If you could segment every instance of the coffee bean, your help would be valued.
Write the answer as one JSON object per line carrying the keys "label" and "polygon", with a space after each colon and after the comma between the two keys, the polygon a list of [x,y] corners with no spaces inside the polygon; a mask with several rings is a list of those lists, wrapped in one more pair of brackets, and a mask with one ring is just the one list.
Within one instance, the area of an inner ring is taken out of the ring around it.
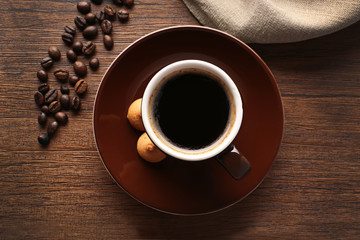
{"label": "coffee bean", "polygon": [[94,54],[95,54],[96,48],[95,42],[94,44],[92,41],[88,41],[90,42],[86,42],[83,46],[83,52],[85,56],[90,56]]}
{"label": "coffee bean", "polygon": [[67,51],[67,57],[69,61],[74,62],[77,60],[77,55],[74,51],[70,49],[70,50]]}
{"label": "coffee bean", "polygon": [[87,68],[85,64],[81,61],[76,61],[73,66],[74,70],[75,73],[79,76],[85,76],[87,73]]}
{"label": "coffee bean", "polygon": [[53,114],[54,114],[60,111],[61,109],[61,103],[58,101],[54,101],[50,103],[49,108],[49,112]]}
{"label": "coffee bean", "polygon": [[49,57],[44,57],[46,58],[43,58],[41,62],[41,66],[45,69],[49,69],[53,64],[53,60]]}
{"label": "coffee bean", "polygon": [[57,79],[61,82],[63,83],[67,82],[69,76],[69,72],[67,70],[61,69],[59,69],[55,71],[54,74],[54,75],[56,78]]}
{"label": "coffee bean", "polygon": [[118,17],[120,21],[125,22],[129,19],[129,12],[126,10],[120,10],[118,13]]}
{"label": "coffee bean", "polygon": [[47,72],[43,70],[39,70],[37,73],[37,75],[38,79],[42,82],[47,82],[48,78],[48,76]]}
{"label": "coffee bean", "polygon": [[63,42],[67,45],[71,45],[73,42],[74,37],[73,36],[72,34],[65,32],[64,32],[61,37],[62,37]]}
{"label": "coffee bean", "polygon": [[133,6],[134,1],[132,0],[124,0],[124,2],[125,6],[129,7],[129,8]]}
{"label": "coffee bean", "polygon": [[79,97],[78,96],[74,96],[72,99],[71,104],[71,108],[75,111],[79,111],[81,107],[81,101]]}
{"label": "coffee bean", "polygon": [[97,36],[98,32],[97,27],[95,26],[89,26],[85,28],[83,32],[83,34],[84,38],[89,39],[93,39]]}
{"label": "coffee bean", "polygon": [[62,125],[66,125],[66,124],[68,121],[68,117],[66,113],[62,112],[57,112],[54,117],[58,123]]}
{"label": "coffee bean", "polygon": [[79,79],[79,77],[75,75],[73,75],[69,77],[69,82],[73,87]]}
{"label": "coffee bean", "polygon": [[93,57],[93,59],[92,57],[89,61],[89,65],[91,69],[95,70],[99,68],[99,65],[100,63],[98,58]]}
{"label": "coffee bean", "polygon": [[57,47],[53,46],[51,46],[48,51],[49,56],[54,60],[56,61],[60,60],[61,56],[61,52],[60,51]]}
{"label": "coffee bean", "polygon": [[47,132],[49,136],[53,136],[57,130],[58,128],[58,122],[56,121],[51,122],[48,126],[47,131]]}
{"label": "coffee bean", "polygon": [[85,18],[81,16],[77,16],[76,18],[75,16],[74,22],[77,27],[81,30],[83,30],[87,25]]}
{"label": "coffee bean", "polygon": [[104,19],[101,24],[101,28],[104,34],[111,34],[112,30],[112,25],[111,21],[110,21],[106,19]]}
{"label": "coffee bean", "polygon": [[104,45],[107,50],[111,50],[113,47],[114,42],[113,41],[112,37],[109,35],[104,35],[103,37],[103,41]]}
{"label": "coffee bean", "polygon": [[68,94],[64,94],[62,95],[61,95],[60,99],[60,103],[63,109],[69,109],[70,105],[70,96]]}
{"label": "coffee bean", "polygon": [[88,89],[88,85],[86,81],[82,79],[78,81],[74,87],[75,92],[79,95],[84,95],[82,94],[86,93],[87,89]]}
{"label": "coffee bean", "polygon": [[90,12],[91,13],[87,13],[85,16],[85,19],[87,23],[87,24],[92,25],[94,25],[96,22],[96,16],[95,14]]}
{"label": "coffee bean", "polygon": [[34,97],[36,104],[40,106],[44,104],[45,101],[44,96],[41,92],[36,92],[34,95]]}
{"label": "coffee bean", "polygon": [[38,122],[40,125],[44,125],[47,121],[47,115],[43,112],[41,112],[38,116]]}
{"label": "coffee bean", "polygon": [[103,0],[92,0],[93,3],[99,5],[101,4]]}
{"label": "coffee bean", "polygon": [[124,1],[125,0],[113,0],[113,3],[117,5],[122,6]]}
{"label": "coffee bean", "polygon": [[49,104],[57,99],[58,95],[58,91],[56,89],[52,89],[50,90],[46,93],[44,97],[45,103],[45,104]]}
{"label": "coffee bean", "polygon": [[49,112],[49,107],[47,105],[43,105],[41,108],[41,110],[43,113],[48,114]]}
{"label": "coffee bean", "polygon": [[66,25],[64,28],[65,32],[74,36],[75,36],[76,32],[76,28],[72,26]]}
{"label": "coffee bean", "polygon": [[60,90],[62,94],[69,94],[70,90],[67,86],[66,84],[62,84]]}
{"label": "coffee bean", "polygon": [[104,12],[102,11],[98,11],[100,12],[96,13],[96,18],[99,24],[101,24],[101,22],[105,19]]}
{"label": "coffee bean", "polygon": [[89,2],[85,1],[81,1],[77,3],[77,8],[79,12],[85,14],[90,12],[91,10],[91,4]]}
{"label": "coffee bean", "polygon": [[104,14],[105,18],[111,21],[115,20],[116,16],[116,12],[114,8],[110,5],[106,5],[104,8]]}
{"label": "coffee bean", "polygon": [[45,134],[40,134],[42,135],[38,136],[38,142],[43,145],[45,145],[49,143],[50,139],[48,135],[49,134],[43,133]]}
{"label": "coffee bean", "polygon": [[48,84],[46,83],[41,83],[43,84],[39,85],[38,90],[40,92],[43,94],[45,94],[48,90],[49,92],[49,88],[50,89]]}
{"label": "coffee bean", "polygon": [[78,41],[75,41],[72,46],[73,51],[77,54],[81,54],[82,52],[83,45],[82,42]]}

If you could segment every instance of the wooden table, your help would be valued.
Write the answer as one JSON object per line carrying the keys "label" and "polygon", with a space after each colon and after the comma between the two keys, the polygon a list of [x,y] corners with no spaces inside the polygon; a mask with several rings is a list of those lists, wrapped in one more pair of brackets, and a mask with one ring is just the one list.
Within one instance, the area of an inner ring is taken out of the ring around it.
{"label": "wooden table", "polygon": [[[172,216],[155,211],[139,203],[130,197],[117,186],[106,171],[97,153],[92,130],[92,114],[94,97],[101,78],[112,60],[128,45],[145,34],[164,27],[186,24],[198,24],[181,0],[135,0],[135,5],[130,11],[130,21],[125,24],[115,23],[114,30],[115,47],[111,52],[103,48],[101,34],[95,41],[98,46],[97,56],[102,66],[96,71],[91,71],[86,78],[89,84],[89,91],[83,101],[83,108],[78,115],[70,114],[69,123],[60,129],[48,148],[43,148],[37,143],[37,136],[45,130],[37,124],[38,107],[34,104],[33,95],[39,83],[36,76],[40,60],[47,55],[48,48],[52,45],[59,46],[63,55],[57,66],[72,69],[65,56],[65,48],[60,37],[64,26],[73,23],[73,18],[78,14],[75,0],[40,0],[36,1],[24,0],[7,1],[1,0],[0,21],[0,239],[200,239],[290,239],[359,239],[360,231],[360,33],[360,23],[333,34],[312,40],[296,43],[263,45],[251,44],[272,70],[281,91],[285,113],[285,132],[280,150],[272,168],[264,182],[246,199],[220,212],[204,216],[186,217]],[[49,82],[53,85],[58,84],[51,75]],[[93,11],[98,11],[101,6],[93,6]]]}

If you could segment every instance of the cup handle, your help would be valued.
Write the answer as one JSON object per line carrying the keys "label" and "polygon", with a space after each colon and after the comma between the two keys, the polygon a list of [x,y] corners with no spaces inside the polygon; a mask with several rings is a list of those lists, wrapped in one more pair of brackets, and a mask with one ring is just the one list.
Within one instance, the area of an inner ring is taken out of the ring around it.
{"label": "cup handle", "polygon": [[216,157],[217,161],[221,163],[223,166],[234,179],[239,180],[240,180],[246,176],[251,170],[251,165],[244,155],[237,150],[235,146],[232,144],[228,147],[221,153]]}

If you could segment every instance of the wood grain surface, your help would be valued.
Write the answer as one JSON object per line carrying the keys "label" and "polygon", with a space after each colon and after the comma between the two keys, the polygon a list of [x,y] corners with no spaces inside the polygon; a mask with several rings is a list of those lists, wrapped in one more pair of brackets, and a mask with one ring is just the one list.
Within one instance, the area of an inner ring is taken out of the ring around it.
{"label": "wood grain surface", "polygon": [[[116,22],[113,35],[115,44],[113,51],[106,51],[102,43],[101,33],[95,40],[101,67],[96,71],[91,71],[86,78],[89,84],[89,90],[83,101],[83,106],[79,114],[70,114],[69,122],[65,127],[61,127],[49,146],[44,148],[37,143],[37,136],[45,130],[37,124],[38,107],[34,104],[33,95],[39,84],[35,74],[40,67],[40,60],[47,55],[48,48],[53,45],[61,48],[62,58],[48,73],[53,72],[57,66],[73,71],[65,56],[65,49],[60,36],[65,25],[72,24],[74,17],[78,15],[75,0],[16,0],[10,1],[0,0],[0,221],[0,239],[330,239],[359,239],[360,233],[360,48],[360,22],[339,32],[316,39],[297,43],[262,45],[254,44],[250,45],[265,61],[273,72],[281,91],[285,113],[285,131],[281,148],[270,172],[260,187],[244,200],[222,211],[205,216],[181,217],[161,213],[144,206],[131,198],[115,184],[105,169],[96,150],[92,129],[92,112],[95,95],[102,76],[113,59],[128,45],[145,34],[167,26],[198,23],[180,0],[135,0],[135,5],[130,11],[130,22],[123,24]],[[92,5],[95,13],[111,0],[105,0],[101,6]],[[49,85],[60,87],[51,73]]]}

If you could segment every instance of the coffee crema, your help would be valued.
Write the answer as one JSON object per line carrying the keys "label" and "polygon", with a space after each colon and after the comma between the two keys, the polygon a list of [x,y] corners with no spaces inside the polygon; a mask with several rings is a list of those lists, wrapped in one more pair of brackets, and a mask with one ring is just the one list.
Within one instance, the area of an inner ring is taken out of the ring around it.
{"label": "coffee crema", "polygon": [[155,123],[157,124],[162,132],[164,137],[174,144],[180,147],[195,150],[208,146],[215,142],[226,130],[230,116],[230,102],[227,92],[222,85],[220,80],[209,74],[198,71],[182,71],[168,77],[165,83],[158,90],[154,100],[153,110]]}

